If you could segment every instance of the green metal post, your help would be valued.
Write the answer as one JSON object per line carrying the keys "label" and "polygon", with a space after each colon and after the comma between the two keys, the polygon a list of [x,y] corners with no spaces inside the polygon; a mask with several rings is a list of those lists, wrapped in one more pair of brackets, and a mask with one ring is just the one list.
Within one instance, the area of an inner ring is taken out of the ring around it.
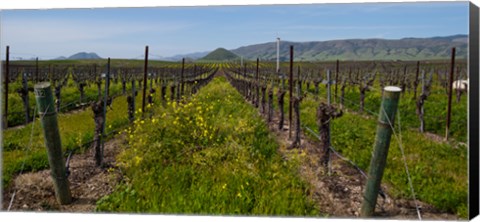
{"label": "green metal post", "polygon": [[374,150],[373,156],[370,164],[370,168],[366,185],[363,203],[361,209],[361,217],[371,217],[374,212],[378,194],[385,166],[389,148],[393,125],[401,90],[400,87],[388,86],[384,88],[384,95],[382,101],[377,127]]}
{"label": "green metal post", "polygon": [[35,85],[34,89],[38,112],[41,120],[41,125],[43,129],[46,148],[54,186],[56,199],[61,204],[69,204],[72,200],[68,179],[66,175],[65,165],[62,153],[60,136],[58,127],[57,118],[50,82],[42,82]]}

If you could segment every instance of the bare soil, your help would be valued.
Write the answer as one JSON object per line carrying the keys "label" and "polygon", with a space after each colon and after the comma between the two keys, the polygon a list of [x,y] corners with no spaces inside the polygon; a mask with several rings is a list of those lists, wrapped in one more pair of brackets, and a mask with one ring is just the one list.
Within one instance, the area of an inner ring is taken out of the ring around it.
{"label": "bare soil", "polygon": [[18,175],[9,187],[3,191],[4,199],[2,209],[7,210],[11,201],[11,206],[10,211],[49,211],[72,212],[93,212],[97,201],[102,197],[111,193],[116,185],[121,179],[121,174],[115,166],[115,157],[119,152],[123,137],[119,136],[106,142],[104,150],[104,168],[95,166],[93,149],[89,149],[85,153],[72,155],[70,162],[70,171],[69,180],[72,197],[72,203],[67,205],[61,205],[56,202],[52,179],[50,175],[50,170],[45,170]]}

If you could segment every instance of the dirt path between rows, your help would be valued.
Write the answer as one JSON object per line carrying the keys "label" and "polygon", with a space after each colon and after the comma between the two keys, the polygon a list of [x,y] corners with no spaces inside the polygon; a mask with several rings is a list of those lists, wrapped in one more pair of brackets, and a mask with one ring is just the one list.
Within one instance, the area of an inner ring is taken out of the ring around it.
{"label": "dirt path between rows", "polygon": [[[304,132],[301,133],[301,144],[300,148],[288,149],[293,140],[289,138],[288,125],[288,118],[284,123],[284,130],[278,130],[279,120],[275,111],[275,115],[269,125],[270,130],[274,133],[280,146],[279,150],[287,159],[290,152],[306,152],[305,160],[301,165],[300,173],[305,180],[310,184],[311,190],[309,191],[310,195],[322,213],[334,218],[354,218],[360,216],[360,210],[363,199],[364,188],[366,181],[364,177],[351,165],[333,154],[331,155],[332,171],[330,176],[328,176],[324,167],[320,165],[320,158],[322,155],[319,150],[320,145],[318,141],[312,141],[306,138]],[[389,188],[382,184],[382,188],[386,194],[386,198],[379,197],[375,211],[375,218],[392,219],[418,219],[414,200],[394,199],[388,195]],[[420,207],[422,219],[439,220],[458,220],[457,215],[441,212],[430,205],[421,201],[417,201]],[[295,132],[292,131],[292,138]]]}
{"label": "dirt path between rows", "polygon": [[124,141],[122,136],[118,136],[105,143],[104,154],[105,168],[95,167],[95,162],[93,158],[93,149],[88,149],[85,153],[72,155],[70,162],[70,174],[69,179],[73,202],[68,205],[59,205],[56,200],[52,180],[50,174],[50,170],[45,170],[18,175],[7,189],[3,191],[3,204],[2,209],[7,210],[12,199],[13,194],[15,194],[10,211],[49,211],[72,212],[92,212],[95,210],[96,202],[102,197],[111,193],[116,185],[121,179],[121,174],[118,169],[114,167],[115,157],[120,151],[121,143]]}

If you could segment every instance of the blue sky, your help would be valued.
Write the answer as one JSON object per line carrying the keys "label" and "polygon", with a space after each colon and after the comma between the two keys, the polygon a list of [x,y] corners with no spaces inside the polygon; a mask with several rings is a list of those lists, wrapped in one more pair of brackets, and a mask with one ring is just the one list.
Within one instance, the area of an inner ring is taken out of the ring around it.
{"label": "blue sky", "polygon": [[315,4],[303,5],[233,6],[129,8],[25,10],[4,10],[0,12],[1,36],[1,48],[10,45],[12,57],[28,58],[37,56],[44,60],[62,56],[69,56],[80,51],[95,52],[102,57],[123,58],[139,58],[144,52],[145,45],[149,45],[151,57],[165,56],[213,50],[218,47],[233,49],[247,45],[275,41],[276,37],[289,41],[321,41],[337,39],[363,38],[378,38],[397,39],[407,37],[423,37],[444,36],[458,34],[468,34],[468,2],[426,2],[420,3]]}

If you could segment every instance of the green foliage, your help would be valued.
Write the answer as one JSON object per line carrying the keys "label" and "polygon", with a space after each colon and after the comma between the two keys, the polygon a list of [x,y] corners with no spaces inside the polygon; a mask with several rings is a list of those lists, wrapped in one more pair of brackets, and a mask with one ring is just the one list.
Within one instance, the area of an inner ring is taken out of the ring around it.
{"label": "green foliage", "polygon": [[222,78],[215,79],[196,95],[182,103],[169,103],[166,108],[157,108],[158,115],[148,119],[136,121],[135,126],[126,130],[128,145],[117,160],[125,173],[126,180],[110,195],[97,202],[97,211],[200,214],[245,215],[315,215],[316,211],[305,195],[306,185],[297,177],[298,165],[295,161],[284,161],[276,151],[278,146],[254,108],[244,102],[243,98]]}

